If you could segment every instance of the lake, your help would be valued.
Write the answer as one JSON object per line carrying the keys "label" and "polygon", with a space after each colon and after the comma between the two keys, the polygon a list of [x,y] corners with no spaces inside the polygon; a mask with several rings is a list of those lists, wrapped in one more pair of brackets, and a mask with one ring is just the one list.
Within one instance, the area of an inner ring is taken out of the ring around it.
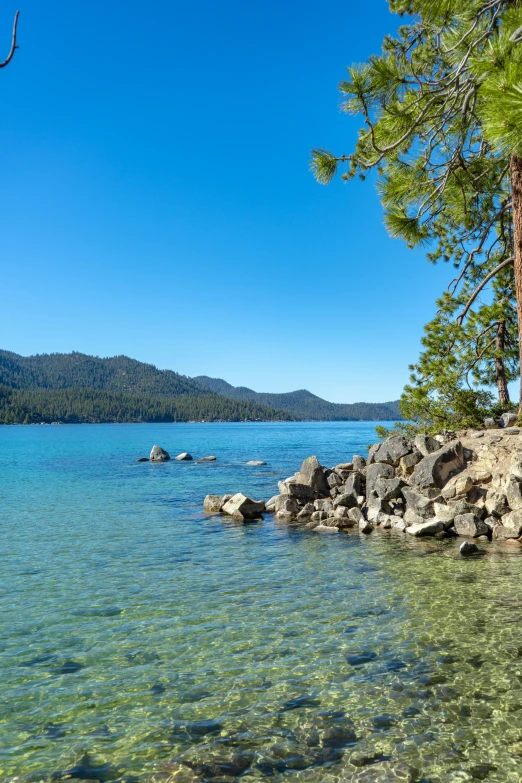
{"label": "lake", "polygon": [[[263,522],[240,526],[219,516],[204,516],[202,506],[205,494],[243,491],[264,501],[277,492],[277,481],[296,472],[303,458],[315,453],[327,467],[348,460],[375,440],[374,422],[298,423],[20,426],[0,427],[0,780],[33,783],[69,778],[130,783],[269,782],[442,783],[481,780],[519,783],[522,773],[522,559],[517,550],[476,559],[459,559],[457,541],[420,540],[393,532],[322,534],[275,522],[268,514]],[[136,463],[157,443],[174,455],[187,450],[196,457],[215,454],[217,462]],[[249,459],[266,460],[266,467],[246,467]]]}

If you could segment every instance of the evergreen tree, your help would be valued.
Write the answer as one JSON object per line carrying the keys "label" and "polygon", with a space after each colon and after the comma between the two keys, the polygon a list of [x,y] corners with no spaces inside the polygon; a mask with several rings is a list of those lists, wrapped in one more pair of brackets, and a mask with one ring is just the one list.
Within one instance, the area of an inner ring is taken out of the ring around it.
{"label": "evergreen tree", "polygon": [[[340,83],[345,112],[361,115],[364,121],[353,154],[337,156],[323,150],[312,151],[312,168],[319,182],[328,183],[342,164],[344,179],[365,175],[375,168],[389,234],[405,239],[409,246],[431,242],[430,261],[451,261],[460,270],[449,291],[454,303],[445,298],[445,312],[456,316],[457,342],[470,338],[469,347],[455,354],[465,362],[453,378],[455,395],[462,389],[462,372],[475,337],[482,331],[497,328],[496,343],[492,343],[482,357],[474,366],[475,381],[502,383],[502,376],[510,377],[515,368],[509,355],[507,375],[502,350],[508,324],[510,340],[514,326],[512,299],[516,302],[519,360],[522,340],[522,157],[522,11],[516,0],[390,0],[391,11],[414,17],[393,36],[385,37],[382,54],[348,69],[348,79]],[[495,278],[511,266],[514,279],[512,295],[505,297],[494,289],[476,311],[473,306]],[[441,344],[432,340],[434,325],[427,330],[427,350],[435,360]],[[445,390],[453,372],[438,377]],[[506,387],[500,395],[506,403]],[[422,371],[416,383],[422,385]],[[440,400],[446,396],[441,387]]]}

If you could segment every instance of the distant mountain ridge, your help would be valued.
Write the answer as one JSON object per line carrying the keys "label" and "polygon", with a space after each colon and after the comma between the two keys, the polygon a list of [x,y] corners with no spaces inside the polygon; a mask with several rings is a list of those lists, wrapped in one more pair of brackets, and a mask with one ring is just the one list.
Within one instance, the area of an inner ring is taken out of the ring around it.
{"label": "distant mountain ridge", "polygon": [[74,352],[67,354],[39,354],[26,357],[0,349],[0,423],[77,422],[245,421],[338,420],[394,420],[401,417],[396,403],[358,403],[343,405],[327,402],[305,390],[279,394],[258,393],[245,387],[234,387],[223,380],[202,376],[192,378],[123,356],[102,358]]}
{"label": "distant mountain ridge", "polygon": [[145,422],[204,421],[293,420],[292,415],[269,407],[220,396],[188,377],[122,356],[107,358],[94,357],[75,352],[68,354],[44,354],[25,357],[0,349],[0,423],[77,422]]}
{"label": "distant mountain ridge", "polygon": [[235,400],[260,404],[287,412],[299,419],[312,420],[337,420],[341,421],[360,420],[372,421],[387,420],[398,420],[402,419],[399,407],[399,400],[381,403],[368,403],[362,402],[347,404],[332,403],[322,399],[306,390],[301,390],[285,393],[258,393],[246,387],[235,387],[223,380],[204,376],[196,376],[193,380],[218,394]]}

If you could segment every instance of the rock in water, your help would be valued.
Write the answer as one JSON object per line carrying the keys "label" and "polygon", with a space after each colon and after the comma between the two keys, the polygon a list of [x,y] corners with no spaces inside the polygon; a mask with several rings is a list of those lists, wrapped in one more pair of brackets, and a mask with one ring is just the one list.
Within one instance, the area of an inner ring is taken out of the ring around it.
{"label": "rock in water", "polygon": [[214,456],[206,456],[195,461],[198,463],[205,462],[209,462],[216,461],[217,458]]}
{"label": "rock in water", "polygon": [[321,466],[316,456],[310,456],[303,461],[300,471],[296,476],[296,483],[304,484],[310,487],[314,490],[321,496],[328,496],[330,490],[323,466]]}
{"label": "rock in water", "polygon": [[187,451],[176,456],[175,459],[179,461],[188,461],[193,460],[193,457]]}
{"label": "rock in water", "polygon": [[150,453],[150,462],[161,462],[170,460],[170,454],[158,445],[154,445]]}
{"label": "rock in water", "polygon": [[148,458],[143,457],[138,459],[135,461],[139,463],[144,462],[148,462],[149,460],[149,458]]}
{"label": "rock in water", "polygon": [[265,503],[262,501],[257,502],[241,493],[237,493],[222,506],[222,511],[231,516],[238,521],[242,521],[246,520],[259,518],[262,512],[265,508]]}
{"label": "rock in water", "polygon": [[444,529],[443,523],[437,520],[432,520],[416,524],[406,527],[406,532],[417,537],[424,536],[432,536],[443,531]]}
{"label": "rock in water", "polygon": [[483,535],[487,535],[489,531],[488,527],[478,516],[473,513],[463,513],[455,516],[454,521],[454,525],[457,535],[462,536],[477,537]]}
{"label": "rock in water", "polygon": [[266,462],[265,462],[261,460],[251,460],[246,463],[247,466],[261,466],[266,465]]}
{"label": "rock in water", "polygon": [[479,547],[475,544],[471,542],[465,541],[460,545],[459,552],[461,556],[467,556],[477,554],[480,552]]}
{"label": "rock in water", "polygon": [[204,502],[204,511],[207,513],[217,513],[221,512],[224,503],[223,496],[215,495],[210,494],[205,497]]}

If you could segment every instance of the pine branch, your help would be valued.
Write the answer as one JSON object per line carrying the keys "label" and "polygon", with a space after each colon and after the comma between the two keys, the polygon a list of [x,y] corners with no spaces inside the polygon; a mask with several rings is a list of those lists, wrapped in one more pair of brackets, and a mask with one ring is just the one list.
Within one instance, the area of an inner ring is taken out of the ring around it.
{"label": "pine branch", "polygon": [[0,64],[0,68],[7,66],[12,59],[17,48],[19,48],[16,43],[17,37],[17,28],[20,11],[16,11],[14,19],[11,48],[9,53],[6,59]]}
{"label": "pine branch", "polygon": [[514,262],[514,257],[511,257],[500,264],[488,274],[472,294],[470,298],[456,320],[457,323],[462,324],[464,318],[478,295],[488,282],[501,270]]}

